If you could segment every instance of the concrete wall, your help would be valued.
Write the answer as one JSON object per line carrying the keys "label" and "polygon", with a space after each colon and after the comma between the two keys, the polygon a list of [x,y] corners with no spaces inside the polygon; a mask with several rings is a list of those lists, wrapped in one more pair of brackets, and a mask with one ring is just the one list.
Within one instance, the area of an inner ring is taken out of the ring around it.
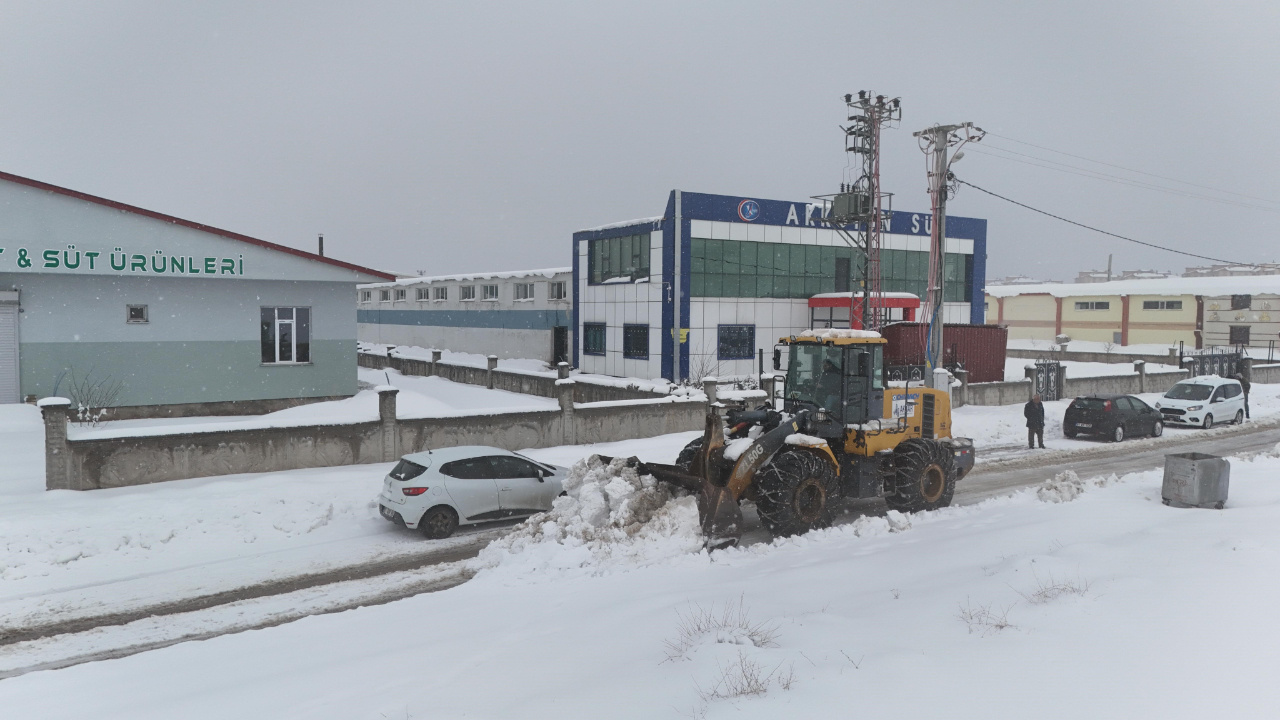
{"label": "concrete wall", "polygon": [[396,418],[394,393],[381,394],[380,421],[364,423],[183,433],[150,436],[67,439],[66,406],[49,405],[42,408],[46,429],[46,488],[83,490],[136,485],[185,478],[395,461],[401,454],[433,448],[461,445],[490,445],[512,450],[572,444],[607,442],[703,428],[706,409],[705,402],[679,399],[643,400],[629,403],[573,404],[571,382],[562,386],[561,410],[480,414],[475,416],[402,420]]}
{"label": "concrete wall", "polygon": [[1009,328],[1009,339],[1027,339],[1052,340],[1055,335],[1056,302],[1052,296],[1045,294],[1036,294],[1000,298],[987,296],[988,307],[987,318],[989,323],[1003,324]]}
{"label": "concrete wall", "polygon": [[[1195,338],[1197,307],[1196,295],[1170,296],[1144,295],[1132,295],[1130,299],[1130,311],[1128,327],[1128,344],[1165,343],[1175,346],[1180,340],[1190,347],[1195,347]],[[1183,304],[1181,309],[1144,309],[1144,303],[1149,301],[1160,302],[1179,301]]]}
{"label": "concrete wall", "polygon": [[1149,363],[1172,365],[1180,364],[1176,351],[1172,354],[1163,355],[1157,354],[1134,354],[1118,351],[1114,353],[1069,351],[1062,352],[1050,350],[1035,350],[1010,348],[1006,350],[1006,356],[1014,358],[1039,359],[1043,358],[1067,361],[1090,362],[1121,364],[1132,364],[1133,360],[1141,359]]}
{"label": "concrete wall", "polygon": [[[19,351],[21,396],[68,395],[71,373],[82,379],[87,376],[124,383],[118,405],[133,406],[349,396],[357,390],[355,354],[355,314],[350,302],[353,283],[159,277],[153,276],[119,277],[91,275],[0,273],[0,287],[16,287],[20,293]],[[261,364],[260,311],[263,306],[299,306],[311,308],[311,363],[292,365]],[[126,305],[148,305],[148,323],[126,323]]]}
{"label": "concrete wall", "polygon": [[1031,384],[1028,379],[1018,381],[968,384],[967,389],[967,398],[965,404],[974,405],[1004,405],[1026,403],[1030,398]]}
{"label": "concrete wall", "polygon": [[[1122,299],[1115,295],[1097,295],[1095,296],[1075,296],[1062,299],[1062,313],[1061,332],[1077,340],[1120,343],[1117,335],[1122,329]],[[1076,304],[1102,302],[1108,303],[1108,308],[1104,310],[1078,310]]]}
{"label": "concrete wall", "polygon": [[[1205,297],[1204,342],[1205,346],[1230,345],[1230,329],[1233,325],[1250,327],[1249,344],[1255,347],[1268,347],[1268,341],[1280,341],[1280,296],[1272,294],[1252,294],[1249,309],[1231,309],[1232,296]],[[1242,279],[1241,290],[1247,292],[1248,286]]]}
{"label": "concrete wall", "polygon": [[[393,368],[406,375],[430,376],[435,375],[454,382],[477,385],[544,397],[559,397],[556,378],[513,371],[481,368],[386,356],[374,353],[359,353],[359,366],[376,369]],[[667,394],[610,385],[596,384],[576,378],[574,385],[574,401],[579,403],[664,398]]]}

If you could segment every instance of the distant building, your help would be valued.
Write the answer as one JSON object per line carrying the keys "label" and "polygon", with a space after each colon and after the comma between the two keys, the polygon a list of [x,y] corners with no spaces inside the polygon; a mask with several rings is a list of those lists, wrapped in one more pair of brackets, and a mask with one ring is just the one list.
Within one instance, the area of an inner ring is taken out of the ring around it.
{"label": "distant building", "polygon": [[509,358],[531,358],[553,363],[570,359],[571,267],[536,270],[404,278],[394,282],[359,285],[357,303],[357,330],[360,341],[397,345],[408,345]]}
{"label": "distant building", "polygon": [[1280,340],[1280,275],[1261,276],[1142,279],[1095,283],[1049,284],[989,287],[986,292],[989,322],[1008,326],[1010,339],[1051,339],[1062,333],[1074,339],[1129,345],[1153,343],[1172,345],[1182,342],[1193,347],[1240,345],[1267,347],[1270,342]]}
{"label": "distant building", "polygon": [[1256,265],[1238,265],[1216,264],[1205,266],[1187,267],[1182,277],[1230,277],[1264,275],[1275,275],[1280,274],[1280,263],[1265,263]]}
{"label": "distant building", "polygon": [[1125,270],[1109,274],[1104,271],[1088,271],[1080,272],[1074,282],[1079,283],[1097,283],[1121,280],[1142,279],[1156,279],[1172,277],[1174,273],[1150,270]]}
{"label": "distant building", "polygon": [[1011,285],[1038,284],[1049,282],[1061,282],[1059,281],[1044,281],[1020,275],[1017,275],[986,281],[986,286]]}

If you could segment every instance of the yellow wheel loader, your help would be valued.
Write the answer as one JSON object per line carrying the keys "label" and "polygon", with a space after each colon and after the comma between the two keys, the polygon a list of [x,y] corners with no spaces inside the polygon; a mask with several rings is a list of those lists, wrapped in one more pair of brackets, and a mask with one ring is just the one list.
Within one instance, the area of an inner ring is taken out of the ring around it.
{"label": "yellow wheel loader", "polygon": [[775,370],[784,349],[788,356],[782,411],[776,410],[774,400],[755,410],[711,408],[703,435],[684,448],[674,465],[635,462],[641,471],[698,493],[702,528],[712,549],[738,543],[742,526],[741,500],[753,500],[763,525],[775,535],[791,535],[830,525],[839,499],[883,498],[890,508],[908,513],[949,506],[957,482],[972,469],[975,457],[971,439],[953,437],[949,393],[921,387],[890,387],[884,377],[883,355],[885,340],[872,331],[814,330],[781,339],[775,355]]}

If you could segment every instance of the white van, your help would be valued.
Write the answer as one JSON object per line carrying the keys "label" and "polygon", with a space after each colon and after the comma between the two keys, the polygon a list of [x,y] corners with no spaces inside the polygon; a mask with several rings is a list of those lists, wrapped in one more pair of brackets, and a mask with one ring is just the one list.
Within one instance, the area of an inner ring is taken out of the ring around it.
{"label": "white van", "polygon": [[1225,422],[1242,423],[1245,415],[1243,389],[1237,380],[1213,376],[1198,376],[1177,383],[1154,405],[1161,413],[1165,424],[1198,426],[1206,428]]}

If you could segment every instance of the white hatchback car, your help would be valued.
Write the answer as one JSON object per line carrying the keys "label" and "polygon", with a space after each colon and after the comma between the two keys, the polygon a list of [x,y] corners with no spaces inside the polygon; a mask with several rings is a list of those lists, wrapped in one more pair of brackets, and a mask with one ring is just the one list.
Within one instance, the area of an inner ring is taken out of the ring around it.
{"label": "white hatchback car", "polygon": [[1199,376],[1178,382],[1155,404],[1166,424],[1177,425],[1189,425],[1210,428],[1219,423],[1227,422],[1242,423],[1245,415],[1243,389],[1237,380],[1215,376]]}
{"label": "white hatchback car", "polygon": [[549,510],[557,496],[561,494],[565,468],[538,462],[512,452],[493,447],[477,446],[461,446],[406,454],[386,477],[378,500],[382,516],[388,520],[422,531],[428,538],[437,539],[450,536],[460,524],[471,524],[507,518],[522,517]]}

